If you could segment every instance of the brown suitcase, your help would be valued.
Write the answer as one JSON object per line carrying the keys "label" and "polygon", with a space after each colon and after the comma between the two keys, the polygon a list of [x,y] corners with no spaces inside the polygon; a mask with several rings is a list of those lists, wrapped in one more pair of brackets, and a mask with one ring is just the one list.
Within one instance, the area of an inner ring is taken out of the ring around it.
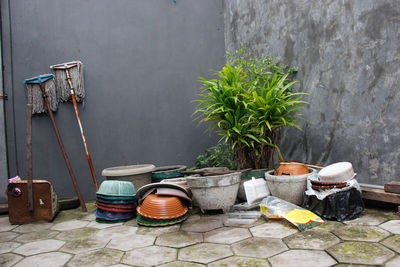
{"label": "brown suitcase", "polygon": [[43,180],[33,180],[33,210],[31,213],[28,208],[28,196],[27,181],[21,181],[9,184],[7,190],[8,200],[9,220],[11,224],[23,224],[43,220],[52,221],[59,210],[58,197],[50,182]]}

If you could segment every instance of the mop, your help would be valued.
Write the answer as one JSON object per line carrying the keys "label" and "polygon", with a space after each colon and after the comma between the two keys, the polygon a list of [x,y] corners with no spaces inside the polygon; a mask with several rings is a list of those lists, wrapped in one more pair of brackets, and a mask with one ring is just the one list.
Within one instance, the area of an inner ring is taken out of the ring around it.
{"label": "mop", "polygon": [[[73,184],[76,191],[83,211],[86,212],[87,210],[86,206],[78,186],[75,176],[73,172],[60,135],[54,119],[53,113],[57,108],[57,103],[55,86],[54,75],[52,74],[48,74],[24,80],[28,93],[27,115],[42,113],[47,110],[50,118],[60,147]],[[27,137],[27,159],[28,181],[28,195],[29,193],[28,203],[29,209],[33,211],[33,207],[31,203],[33,198],[32,187],[32,166],[31,135],[31,119],[27,119]]]}
{"label": "mop", "polygon": [[51,66],[50,67],[54,72],[56,76],[56,84],[58,99],[63,102],[68,101],[71,97],[73,104],[75,113],[81,134],[82,139],[86,154],[87,159],[96,191],[98,191],[98,185],[91,157],[87,143],[83,129],[77,104],[77,102],[83,101],[85,94],[83,75],[83,67],[81,61],[71,61],[73,62],[64,63]]}

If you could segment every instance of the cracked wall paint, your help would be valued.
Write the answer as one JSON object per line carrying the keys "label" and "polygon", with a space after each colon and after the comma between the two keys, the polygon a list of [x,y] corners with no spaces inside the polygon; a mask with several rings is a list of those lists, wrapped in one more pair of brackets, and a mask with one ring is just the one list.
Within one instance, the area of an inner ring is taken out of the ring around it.
{"label": "cracked wall paint", "polygon": [[269,1],[256,0],[252,1],[225,0],[225,45],[227,50],[237,49],[241,46],[247,46],[255,55],[280,57],[283,63],[298,67],[299,71],[297,75],[301,89],[313,95],[307,99],[311,103],[302,113],[308,122],[300,122],[304,130],[286,129],[281,144],[285,158],[320,163],[325,165],[340,161],[349,161],[353,163],[359,181],[364,183],[381,184],[393,180],[399,180],[400,172],[399,162],[400,158],[400,92],[399,88],[400,80],[400,2],[396,0],[312,1],[273,0]]}

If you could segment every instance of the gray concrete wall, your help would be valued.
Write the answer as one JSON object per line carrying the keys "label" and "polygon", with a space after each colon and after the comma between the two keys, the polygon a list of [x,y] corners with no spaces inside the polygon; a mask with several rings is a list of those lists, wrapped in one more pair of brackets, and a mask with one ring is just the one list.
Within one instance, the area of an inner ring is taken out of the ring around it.
{"label": "gray concrete wall", "polygon": [[[171,0],[68,0],[35,0],[31,1],[17,0],[1,0],[3,53],[5,68],[5,89],[9,96],[6,109],[10,176],[19,175],[25,177],[25,90],[23,84],[24,79],[50,72],[48,66],[77,59],[83,61],[87,97],[84,105],[80,105],[81,116],[98,179],[102,179],[100,174],[102,169],[114,166],[144,163],[150,163],[160,166],[175,164],[193,165],[197,155],[216,143],[217,138],[204,134],[205,127],[192,120],[195,103],[191,102],[199,91],[198,76],[209,76],[209,69],[219,69],[224,63],[223,2],[218,0],[178,0],[176,4]],[[71,196],[75,194],[48,116],[42,115],[33,117],[33,169],[35,179],[49,179],[61,197]],[[60,105],[55,117],[74,171],[86,200],[95,198],[94,189],[71,102]]]}
{"label": "gray concrete wall", "polygon": [[[5,97],[3,91],[3,80],[2,71],[0,73],[0,94],[3,95],[3,99],[0,99],[0,192],[5,192],[7,184],[7,179],[3,179],[7,177],[8,177],[7,157],[6,150],[6,137],[5,132],[6,134],[5,126],[4,105]],[[0,203],[3,203],[7,201],[6,199],[6,195],[0,193]],[[0,70],[2,70],[2,61],[1,56],[0,59]],[[0,51],[1,49],[1,38],[0,40]]]}
{"label": "gray concrete wall", "polygon": [[399,88],[400,78],[400,0],[355,0],[349,1],[285,0],[255,1],[227,0],[225,6],[225,35],[226,49],[231,50],[245,45],[258,55],[268,55],[282,58],[283,62],[297,67],[299,71],[297,75],[302,90],[311,94],[308,98],[310,104],[303,113],[309,123],[302,123],[304,132],[291,129],[285,132],[281,145],[286,158],[326,164],[341,161],[351,161],[358,175],[358,180],[365,183],[380,184],[393,180],[400,180],[400,92]]}

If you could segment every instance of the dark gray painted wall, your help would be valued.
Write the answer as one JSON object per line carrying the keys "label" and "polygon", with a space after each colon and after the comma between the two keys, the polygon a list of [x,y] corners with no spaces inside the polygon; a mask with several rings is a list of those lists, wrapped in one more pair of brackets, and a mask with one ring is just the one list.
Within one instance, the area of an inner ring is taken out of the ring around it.
{"label": "dark gray painted wall", "polygon": [[400,87],[400,0],[361,0],[347,1],[287,0],[255,1],[227,0],[225,4],[225,37],[226,49],[230,50],[245,45],[259,55],[267,55],[280,57],[284,63],[296,66],[300,70],[296,78],[301,81],[301,89],[313,95],[307,99],[311,103],[303,113],[308,122],[303,124],[304,133],[291,129],[286,132],[281,144],[285,157],[290,159],[327,164],[339,161],[351,161],[358,175],[358,180],[365,183],[380,184],[393,180],[399,180],[400,172]]}
{"label": "dark gray painted wall", "polygon": [[[191,117],[195,104],[191,102],[199,91],[198,76],[209,76],[209,69],[220,68],[224,63],[223,2],[218,0],[178,0],[176,4],[171,0],[68,0],[36,0],[32,1],[14,0],[2,0],[3,53],[5,68],[5,89],[9,95],[7,103],[7,136],[10,176],[18,174],[25,177],[25,92],[23,84],[24,79],[50,72],[48,65],[79,59],[84,63],[85,82],[87,95],[85,104],[80,106],[81,116],[98,178],[101,179],[101,170],[107,167],[143,163],[151,163],[159,166],[175,164],[193,165],[196,156],[215,143],[217,138],[204,134],[205,127],[193,122]],[[61,197],[75,195],[70,179],[47,115],[33,117],[33,166],[35,179],[47,179],[52,182]],[[77,124],[71,103],[60,104],[55,118],[81,189],[87,200],[94,198],[94,191]]]}

